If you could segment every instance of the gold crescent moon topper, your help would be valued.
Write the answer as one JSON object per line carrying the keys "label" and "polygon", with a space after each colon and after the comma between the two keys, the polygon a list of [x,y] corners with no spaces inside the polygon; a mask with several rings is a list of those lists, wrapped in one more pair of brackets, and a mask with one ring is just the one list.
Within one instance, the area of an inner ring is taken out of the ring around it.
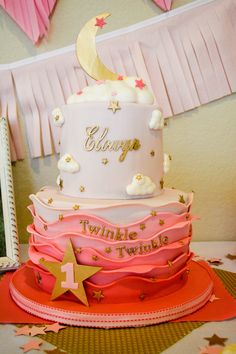
{"label": "gold crescent moon topper", "polygon": [[99,27],[102,28],[106,24],[105,19],[111,15],[108,13],[103,13],[98,15],[87,22],[81,30],[77,38],[76,49],[78,59],[81,66],[87,74],[96,80],[117,80],[120,75],[117,74],[109,70],[101,61],[97,53],[95,40],[97,31]]}

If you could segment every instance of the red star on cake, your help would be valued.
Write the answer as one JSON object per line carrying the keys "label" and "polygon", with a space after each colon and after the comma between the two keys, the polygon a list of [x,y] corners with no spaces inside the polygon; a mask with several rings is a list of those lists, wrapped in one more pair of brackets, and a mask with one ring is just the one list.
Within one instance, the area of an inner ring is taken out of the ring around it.
{"label": "red star on cake", "polygon": [[134,86],[142,90],[146,85],[145,84],[142,79],[138,80],[135,80],[135,84],[137,84]]}
{"label": "red star on cake", "polygon": [[96,18],[96,22],[95,26],[100,27],[102,29],[105,24],[106,26],[106,23],[103,17],[101,18]]}

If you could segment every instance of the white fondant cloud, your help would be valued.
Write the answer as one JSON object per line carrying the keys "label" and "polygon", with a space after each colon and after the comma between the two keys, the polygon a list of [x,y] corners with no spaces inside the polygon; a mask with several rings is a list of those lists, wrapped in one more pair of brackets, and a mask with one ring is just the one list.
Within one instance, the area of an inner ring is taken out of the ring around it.
{"label": "white fondant cloud", "polygon": [[152,104],[154,100],[153,95],[146,85],[141,88],[135,86],[137,85],[136,81],[141,79],[134,77],[128,77],[121,80],[116,80],[112,81],[110,80],[98,81],[95,85],[85,87],[80,93],[74,94],[68,98],[67,103],[68,104],[79,102],[98,101],[107,101],[116,100],[120,102],[141,103]]}
{"label": "white fondant cloud", "polygon": [[170,163],[171,159],[170,155],[169,155],[165,153],[164,152],[164,157],[163,166],[164,172],[165,174],[169,172],[170,168]]}
{"label": "white fondant cloud", "polygon": [[55,108],[52,112],[52,115],[54,123],[56,126],[61,127],[64,123],[64,118],[60,109],[59,108]]}
{"label": "white fondant cloud", "polygon": [[65,172],[72,173],[78,172],[80,167],[77,161],[69,154],[65,154],[59,159],[58,164],[58,169]]}
{"label": "white fondant cloud", "polygon": [[152,114],[151,120],[149,122],[149,128],[152,129],[156,130],[159,129],[163,129],[164,125],[164,119],[161,111],[157,109],[153,111]]}
{"label": "white fondant cloud", "polygon": [[137,174],[133,176],[132,183],[130,184],[126,187],[126,191],[128,195],[147,195],[151,194],[155,191],[156,187],[155,182],[154,184],[150,178],[150,177],[142,175],[143,174]]}

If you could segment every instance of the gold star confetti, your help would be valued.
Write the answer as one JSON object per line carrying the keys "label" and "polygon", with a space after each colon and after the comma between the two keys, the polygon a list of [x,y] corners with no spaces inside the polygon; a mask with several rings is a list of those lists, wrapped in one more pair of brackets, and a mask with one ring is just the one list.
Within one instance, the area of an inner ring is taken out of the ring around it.
{"label": "gold star confetti", "polygon": [[98,256],[97,255],[93,255],[92,258],[95,262],[96,261],[98,260]]}
{"label": "gold star confetti", "polygon": [[51,198],[49,198],[47,203],[50,204],[52,204],[53,203],[53,199]]}
{"label": "gold star confetti", "polygon": [[61,222],[64,218],[63,214],[59,214],[59,219]]}
{"label": "gold star confetti", "polygon": [[156,282],[157,280],[157,278],[156,277],[152,277],[148,279],[152,281],[152,282]]}
{"label": "gold star confetti", "polygon": [[140,225],[140,229],[143,231],[146,227],[147,226],[143,223],[141,224]]}
{"label": "gold star confetti", "polygon": [[154,216],[152,217],[157,216],[157,212],[154,210],[152,210],[150,214],[152,215],[150,216]]}
{"label": "gold star confetti", "polygon": [[[87,306],[89,306],[85,290],[83,285],[83,281],[89,278],[100,270],[101,270],[101,267],[87,266],[77,264],[72,244],[69,239],[63,258],[62,262],[57,262],[45,261],[44,259],[40,259],[39,263],[45,267],[50,273],[54,275],[55,279],[55,283],[51,297],[51,301],[57,298],[68,291],[74,294],[81,302]],[[73,271],[73,279],[68,282],[67,275],[69,270]],[[65,272],[65,266],[67,267]]]}
{"label": "gold star confetti", "polygon": [[109,104],[108,109],[111,109],[113,113],[116,113],[116,111],[121,109],[121,107],[119,105],[119,101],[110,101]]}
{"label": "gold star confetti", "polygon": [[162,219],[159,220],[159,225],[161,226],[165,224],[165,221]]}
{"label": "gold star confetti", "polygon": [[167,262],[169,267],[172,267],[173,265],[172,261],[168,260],[168,262]]}
{"label": "gold star confetti", "polygon": [[65,160],[68,164],[71,160],[71,157],[69,156],[68,155],[65,159]]}
{"label": "gold star confetti", "polygon": [[143,179],[141,178],[143,178],[141,174],[137,174],[135,178],[135,179],[139,181]]}
{"label": "gold star confetti", "polygon": [[47,225],[45,225],[43,226],[45,231],[48,229]]}
{"label": "gold star confetti", "polygon": [[59,187],[61,191],[63,188],[63,181],[60,177],[59,182]]}
{"label": "gold star confetti", "polygon": [[79,209],[81,207],[78,205],[76,203],[73,207],[73,208],[75,211]]}
{"label": "gold star confetti", "polygon": [[225,346],[224,342],[227,341],[228,338],[224,338],[217,336],[219,335],[214,334],[210,337],[204,337],[204,339],[206,339],[209,343],[210,346],[215,345]]}
{"label": "gold star confetti", "polygon": [[75,251],[77,254],[81,254],[82,250],[82,249],[83,248],[79,247],[75,249],[77,250]]}
{"label": "gold star confetti", "polygon": [[104,298],[104,294],[103,294],[102,290],[96,291],[94,289],[93,294],[93,298],[97,300],[99,302]]}
{"label": "gold star confetti", "polygon": [[184,241],[182,240],[178,241],[179,244],[184,245]]}
{"label": "gold star confetti", "polygon": [[177,200],[181,203],[185,204],[185,200],[183,195],[179,195],[179,200]]}
{"label": "gold star confetti", "polygon": [[111,247],[106,247],[105,250],[106,254],[107,252],[108,254],[112,252]]}
{"label": "gold star confetti", "polygon": [[53,117],[55,118],[54,119],[57,121],[58,121],[60,117],[61,116],[57,115]]}
{"label": "gold star confetti", "polygon": [[140,300],[142,301],[146,298],[146,294],[142,293],[139,295]]}
{"label": "gold star confetti", "polygon": [[109,162],[107,158],[103,158],[102,160],[102,164],[104,164],[105,165],[109,163],[107,162]]}
{"label": "gold star confetti", "polygon": [[151,157],[154,157],[155,156],[155,152],[156,151],[152,150],[150,152]]}
{"label": "gold star confetti", "polygon": [[38,272],[36,276],[36,281],[37,279],[38,284],[40,284],[42,280],[42,278],[39,272]]}
{"label": "gold star confetti", "polygon": [[80,192],[84,192],[85,191],[85,187],[81,185],[80,188]]}
{"label": "gold star confetti", "polygon": [[164,182],[163,177],[160,181],[160,188],[163,189],[164,187]]}

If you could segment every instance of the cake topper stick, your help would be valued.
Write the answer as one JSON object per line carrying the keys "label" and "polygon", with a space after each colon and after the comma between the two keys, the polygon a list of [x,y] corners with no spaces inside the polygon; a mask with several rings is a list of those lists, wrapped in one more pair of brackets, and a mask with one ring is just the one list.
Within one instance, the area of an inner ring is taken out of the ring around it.
{"label": "cake topper stick", "polygon": [[119,76],[118,74],[114,73],[107,68],[101,61],[97,53],[95,39],[98,28],[99,27],[103,28],[101,27],[105,24],[104,20],[111,14],[107,13],[103,13],[88,21],[81,30],[77,38],[76,49],[77,53],[77,57],[81,66],[89,76],[96,80],[116,80]]}

